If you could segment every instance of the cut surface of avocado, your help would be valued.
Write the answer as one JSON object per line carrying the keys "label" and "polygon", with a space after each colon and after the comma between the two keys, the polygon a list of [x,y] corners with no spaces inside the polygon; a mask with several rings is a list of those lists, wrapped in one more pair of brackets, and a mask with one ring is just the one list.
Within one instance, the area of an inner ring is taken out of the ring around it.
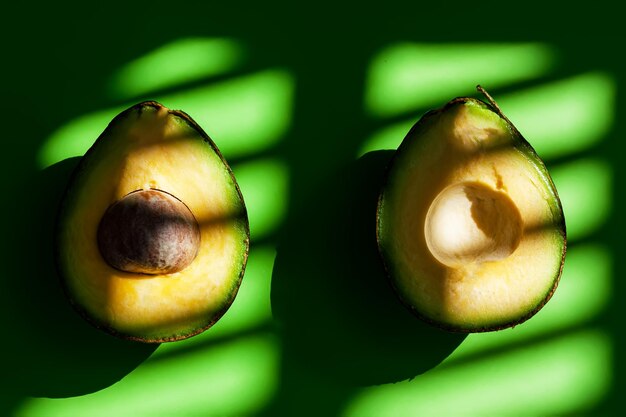
{"label": "cut surface of avocado", "polygon": [[410,131],[396,152],[388,169],[386,181],[380,196],[377,215],[377,237],[379,249],[389,277],[398,296],[407,307],[421,318],[447,330],[465,332],[491,331],[513,326],[530,318],[549,300],[558,284],[566,252],[565,222],[558,194],[544,164],[529,144],[494,103],[490,105],[474,98],[456,98],[440,109],[426,113]]}
{"label": "cut surface of avocado", "polygon": [[57,264],[65,292],[76,309],[92,324],[119,337],[145,342],[163,342],[184,339],[208,329],[222,316],[234,300],[243,276],[249,248],[249,225],[243,198],[230,168],[209,136],[185,112],[170,110],[156,102],[143,102],[124,111],[113,120],[81,160],[71,179],[62,202],[57,224]]}

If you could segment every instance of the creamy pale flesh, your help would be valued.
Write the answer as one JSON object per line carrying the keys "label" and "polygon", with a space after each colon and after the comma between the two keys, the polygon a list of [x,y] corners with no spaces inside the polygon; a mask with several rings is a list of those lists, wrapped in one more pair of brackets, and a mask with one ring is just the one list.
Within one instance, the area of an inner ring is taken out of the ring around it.
{"label": "creamy pale flesh", "polygon": [[[187,121],[163,108],[146,106],[111,125],[90,153],[68,194],[60,228],[61,262],[66,288],[76,304],[98,323],[121,334],[148,340],[168,340],[182,337],[210,324],[211,319],[225,308],[236,292],[247,253],[247,225],[244,208],[233,179],[220,157]],[[106,264],[99,252],[96,235],[101,218],[110,205],[133,191],[148,189],[163,190],[185,203],[198,222],[201,242],[193,262],[181,271],[172,274],[147,276],[119,271]]]}
{"label": "creamy pale flesh", "polygon": [[494,112],[472,101],[459,103],[431,116],[406,139],[393,164],[379,208],[378,234],[380,246],[394,285],[404,301],[424,316],[451,328],[463,330],[483,329],[513,323],[538,308],[552,290],[560,271],[565,244],[560,206],[546,169],[527,144],[519,142],[509,125]]}
{"label": "creamy pale flesh", "polygon": [[501,260],[511,255],[518,246],[522,233],[522,224],[519,212],[506,193],[492,189],[487,185],[477,182],[455,184],[444,189],[430,206],[426,216],[424,234],[429,250],[438,261],[450,267],[461,267],[466,264]]}

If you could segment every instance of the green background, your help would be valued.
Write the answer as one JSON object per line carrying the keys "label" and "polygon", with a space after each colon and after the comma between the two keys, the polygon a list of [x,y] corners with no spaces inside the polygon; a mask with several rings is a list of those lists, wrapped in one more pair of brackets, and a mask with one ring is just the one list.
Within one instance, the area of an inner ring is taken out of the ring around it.
{"label": "green background", "polygon": [[[469,416],[618,415],[625,386],[623,378],[623,269],[619,263],[621,154],[624,69],[619,14],[596,3],[576,11],[542,4],[450,4],[387,1],[373,5],[281,2],[254,5],[195,2],[96,3],[82,6],[11,4],[3,6],[1,83],[2,129],[2,266],[0,298],[2,334],[0,414],[8,416],[434,416]],[[157,99],[167,106],[187,111],[212,137],[233,167],[249,209],[252,237],[249,263],[238,298],[222,320],[207,332],[186,341],[158,346],[129,343],[98,332],[77,316],[60,293],[52,255],[52,236],[57,203],[75,163],[115,114],[142,99]],[[570,246],[561,284],[552,301],[532,320],[506,332],[465,336],[442,332],[423,324],[398,305],[382,275],[373,238],[373,211],[384,168],[394,148],[422,113],[460,95],[472,95],[480,82],[546,161],[563,200]]]}

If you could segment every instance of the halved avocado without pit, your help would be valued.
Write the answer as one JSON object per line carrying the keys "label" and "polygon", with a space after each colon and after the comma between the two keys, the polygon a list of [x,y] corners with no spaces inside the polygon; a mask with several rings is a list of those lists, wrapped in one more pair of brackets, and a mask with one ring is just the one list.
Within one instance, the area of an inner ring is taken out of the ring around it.
{"label": "halved avocado without pit", "polygon": [[557,191],[542,160],[486,92],[480,86],[489,103],[473,98],[455,98],[439,109],[428,112],[410,130],[391,160],[377,209],[377,238],[379,250],[392,285],[401,301],[416,315],[443,329],[460,332],[479,332],[499,330],[522,323],[540,310],[551,297],[558,285],[566,254],[566,236],[564,215]]}
{"label": "halved avocado without pit", "polygon": [[64,290],[72,305],[93,325],[116,336],[143,342],[164,342],[184,339],[208,329],[223,315],[235,298],[243,276],[249,249],[249,228],[246,207],[232,171],[212,140],[186,113],[169,109],[156,102],[144,102],[131,107],[114,118],[78,164],[67,187],[60,209],[56,230],[56,259]]}

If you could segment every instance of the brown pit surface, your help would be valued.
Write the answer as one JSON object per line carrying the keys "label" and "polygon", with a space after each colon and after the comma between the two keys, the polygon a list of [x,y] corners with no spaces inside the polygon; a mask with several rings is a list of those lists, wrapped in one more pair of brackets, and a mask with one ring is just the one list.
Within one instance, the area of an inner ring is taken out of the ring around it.
{"label": "brown pit surface", "polygon": [[169,193],[159,190],[151,189],[131,192],[110,206],[103,215],[98,228],[97,239],[100,252],[105,261],[114,268],[126,272],[152,275],[161,274],[169,274],[183,270],[193,261],[197,254],[200,241],[200,231],[197,221],[187,206],[181,201]]}

